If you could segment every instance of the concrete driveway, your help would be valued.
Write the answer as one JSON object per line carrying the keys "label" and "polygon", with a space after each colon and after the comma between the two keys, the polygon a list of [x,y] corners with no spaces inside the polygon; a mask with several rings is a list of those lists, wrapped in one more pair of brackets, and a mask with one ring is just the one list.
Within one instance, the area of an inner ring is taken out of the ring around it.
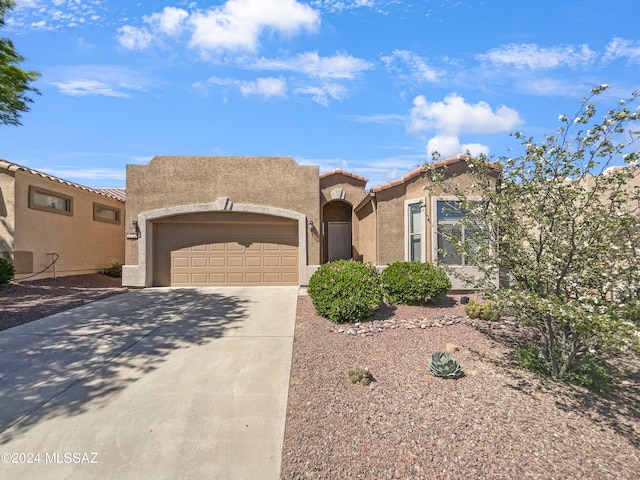
{"label": "concrete driveway", "polygon": [[297,287],[226,287],[194,289],[145,289],[111,297],[31,323],[0,332],[0,478],[41,479],[77,478],[170,479],[279,479],[294,331]]}

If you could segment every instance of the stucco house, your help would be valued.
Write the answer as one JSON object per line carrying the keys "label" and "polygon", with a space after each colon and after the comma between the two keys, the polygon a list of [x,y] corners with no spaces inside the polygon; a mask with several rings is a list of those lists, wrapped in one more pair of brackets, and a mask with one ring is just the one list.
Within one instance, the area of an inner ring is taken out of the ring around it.
{"label": "stucco house", "polygon": [[[456,220],[441,206],[452,199],[425,190],[428,180],[419,167],[397,180],[365,190],[367,178],[338,169],[320,175],[318,166],[300,166],[290,157],[200,157],[158,156],[145,165],[127,165],[126,260],[123,269],[123,286],[305,285],[321,263],[344,258],[368,262],[381,267],[397,261],[436,262],[438,248],[448,248],[437,234],[438,228],[451,228]],[[463,155],[437,162],[473,193],[473,186]],[[468,268],[461,257],[448,256],[445,261],[456,268]],[[452,278],[454,290],[465,288]]]}
{"label": "stucco house", "polygon": [[0,256],[14,263],[16,279],[87,274],[102,271],[114,263],[124,263],[124,240],[125,195],[123,189],[92,189],[13,163],[0,159]]}

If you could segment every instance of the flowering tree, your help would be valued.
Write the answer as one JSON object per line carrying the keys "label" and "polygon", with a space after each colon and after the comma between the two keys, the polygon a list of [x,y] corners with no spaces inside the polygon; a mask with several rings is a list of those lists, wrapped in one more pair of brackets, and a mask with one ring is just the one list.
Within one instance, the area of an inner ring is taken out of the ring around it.
{"label": "flowering tree", "polygon": [[[19,125],[19,114],[29,110],[29,105],[33,100],[27,96],[27,92],[40,93],[31,84],[41,75],[35,71],[25,71],[18,66],[25,58],[17,53],[11,40],[4,38],[0,38],[0,124]],[[14,7],[15,3],[11,0],[0,0],[0,27],[4,26],[6,12]]]}
{"label": "flowering tree", "polygon": [[[640,324],[638,314],[640,307],[640,186],[639,155],[634,149],[634,124],[640,117],[636,104],[640,93],[635,93],[600,118],[596,117],[595,99],[610,87],[602,84],[583,100],[576,115],[571,118],[560,115],[558,132],[537,143],[519,133],[512,134],[522,142],[524,154],[515,158],[501,158],[489,163],[486,157],[467,157],[467,164],[481,195],[473,201],[467,200],[465,193],[441,167],[426,165],[426,172],[439,188],[459,199],[453,208],[463,209],[464,239],[457,234],[461,229],[451,229],[439,233],[481,274],[472,277],[461,274],[459,269],[449,269],[481,290],[507,312],[511,312],[528,325],[535,327],[539,338],[539,350],[553,377],[561,379],[579,370],[581,366],[595,356],[615,350],[632,350],[640,353]],[[497,288],[495,280],[499,276],[504,287]],[[612,168],[614,162],[623,164]],[[496,181],[496,170],[501,174]]]}

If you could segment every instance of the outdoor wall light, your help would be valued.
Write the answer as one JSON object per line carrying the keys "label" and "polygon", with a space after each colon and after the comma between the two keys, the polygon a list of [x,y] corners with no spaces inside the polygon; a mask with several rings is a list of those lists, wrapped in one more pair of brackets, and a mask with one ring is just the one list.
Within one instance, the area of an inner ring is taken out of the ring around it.
{"label": "outdoor wall light", "polygon": [[314,226],[314,224],[312,220],[308,220],[308,225],[309,229],[313,230]]}
{"label": "outdoor wall light", "polygon": [[137,225],[137,220],[133,219],[130,222],[130,228],[132,229],[136,229]]}

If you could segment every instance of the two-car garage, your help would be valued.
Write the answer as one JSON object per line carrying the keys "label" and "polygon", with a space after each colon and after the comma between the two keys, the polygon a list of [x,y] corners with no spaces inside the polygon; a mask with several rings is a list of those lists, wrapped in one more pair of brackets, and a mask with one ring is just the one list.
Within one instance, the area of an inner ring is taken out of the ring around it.
{"label": "two-car garage", "polygon": [[240,285],[298,285],[299,259],[298,221],[293,219],[250,213],[208,212],[169,217],[153,221],[153,285],[158,286],[217,286]]}

